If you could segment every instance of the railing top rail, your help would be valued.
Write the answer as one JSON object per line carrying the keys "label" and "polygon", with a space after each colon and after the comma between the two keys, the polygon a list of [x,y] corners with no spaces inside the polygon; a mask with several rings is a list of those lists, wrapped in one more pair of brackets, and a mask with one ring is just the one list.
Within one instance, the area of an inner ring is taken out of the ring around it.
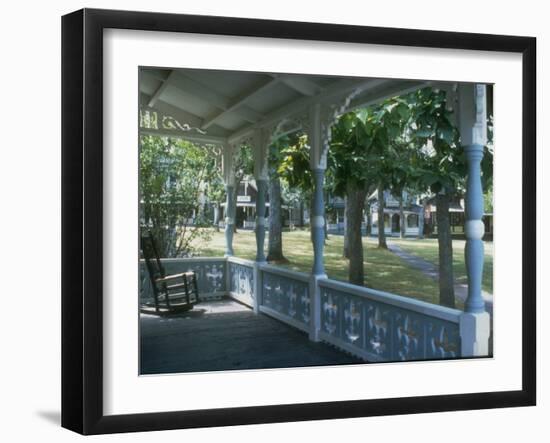
{"label": "railing top rail", "polygon": [[226,258],[229,263],[233,263],[242,265],[250,267],[253,267],[255,262],[252,260],[240,258],[238,257],[231,256]]}
{"label": "railing top rail", "polygon": [[[184,262],[182,263],[189,262],[225,262],[227,258],[223,257],[179,257],[177,258],[161,258],[161,261],[165,263],[178,262]],[[140,259],[140,263],[145,263],[144,259]]]}
{"label": "railing top rail", "polygon": [[307,274],[292,270],[282,267],[273,265],[265,264],[261,264],[259,269],[263,272],[274,274],[305,282],[309,282],[310,274]]}
{"label": "railing top rail", "polygon": [[318,281],[320,286],[366,298],[397,307],[455,323],[459,323],[462,311],[398,295],[365,287],[361,287],[340,281],[328,279],[322,279]]}

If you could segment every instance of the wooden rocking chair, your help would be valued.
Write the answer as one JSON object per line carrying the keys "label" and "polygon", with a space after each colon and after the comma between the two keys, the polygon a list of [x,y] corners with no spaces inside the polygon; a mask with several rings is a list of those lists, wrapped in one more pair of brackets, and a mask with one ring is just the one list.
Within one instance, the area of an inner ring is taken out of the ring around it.
{"label": "wooden rocking chair", "polygon": [[141,249],[152,285],[154,300],[150,302],[143,303],[139,309],[143,313],[157,315],[166,315],[186,311],[192,309],[194,305],[199,302],[199,295],[196,275],[194,271],[190,271],[182,273],[167,275],[160,259],[154,239],[150,231],[145,231],[141,237]]}

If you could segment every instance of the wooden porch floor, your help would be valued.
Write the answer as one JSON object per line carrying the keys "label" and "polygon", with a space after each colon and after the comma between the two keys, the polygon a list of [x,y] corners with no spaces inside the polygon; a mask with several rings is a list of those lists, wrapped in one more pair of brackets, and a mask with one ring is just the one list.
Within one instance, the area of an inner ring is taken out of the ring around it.
{"label": "wooden porch floor", "polygon": [[150,374],[276,368],[365,363],[360,360],[325,344],[311,342],[305,333],[262,314],[256,315],[249,308],[231,300],[200,303],[191,311],[170,317],[161,318],[149,315],[140,314],[140,362],[141,374]]}

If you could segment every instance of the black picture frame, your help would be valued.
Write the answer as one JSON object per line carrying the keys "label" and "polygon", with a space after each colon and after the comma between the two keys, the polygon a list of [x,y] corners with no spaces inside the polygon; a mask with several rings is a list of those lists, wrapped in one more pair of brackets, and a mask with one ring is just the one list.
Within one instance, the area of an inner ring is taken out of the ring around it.
{"label": "black picture frame", "polygon": [[[158,13],[83,9],[64,16],[62,20],[62,426],[83,434],[95,434],[294,421],[525,406],[536,404],[536,64],[536,38],[387,28]],[[102,274],[103,252],[102,170],[103,30],[108,28],[309,40],[508,52],[521,54],[523,70],[522,127],[523,186],[522,231],[523,264],[522,273],[522,390],[493,392],[299,404],[290,404],[106,416],[103,412]]]}

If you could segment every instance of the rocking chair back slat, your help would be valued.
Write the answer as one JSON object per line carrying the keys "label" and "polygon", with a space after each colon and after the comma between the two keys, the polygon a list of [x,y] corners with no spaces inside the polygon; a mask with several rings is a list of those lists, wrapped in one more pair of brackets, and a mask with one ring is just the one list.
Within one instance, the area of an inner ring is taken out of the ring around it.
{"label": "rocking chair back slat", "polygon": [[166,275],[164,267],[160,259],[159,253],[152,235],[150,231],[145,231],[141,237],[141,246],[144,258],[146,262],[148,268],[155,277],[156,278],[164,278]]}

